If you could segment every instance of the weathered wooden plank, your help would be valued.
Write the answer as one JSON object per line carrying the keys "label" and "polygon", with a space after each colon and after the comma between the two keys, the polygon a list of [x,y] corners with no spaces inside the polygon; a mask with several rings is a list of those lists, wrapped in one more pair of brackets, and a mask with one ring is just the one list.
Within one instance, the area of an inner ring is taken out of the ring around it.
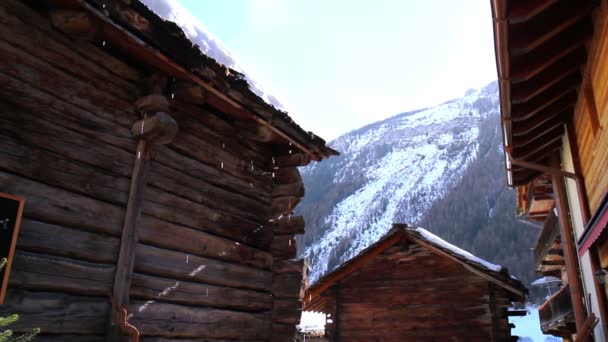
{"label": "weathered wooden plank", "polygon": [[39,147],[40,149],[52,151],[69,159],[102,169],[109,173],[130,178],[133,165],[132,152],[106,144],[99,140],[94,133],[82,134],[66,128],[49,121],[36,118],[33,114],[19,111],[12,113],[4,113],[0,118],[3,132],[12,139],[20,143]]}
{"label": "weathered wooden plank", "polygon": [[[258,213],[257,216],[266,217],[270,216],[270,205],[261,198],[251,198],[209,182],[204,179],[192,176],[176,168],[170,168],[153,160],[150,172],[148,184],[164,191],[173,193],[179,196],[234,215],[247,218],[251,212]],[[222,203],[230,203],[229,207]],[[221,198],[221,202],[217,200]]]}
{"label": "weathered wooden plank", "polygon": [[105,298],[70,295],[50,292],[38,292],[8,289],[5,302],[0,308],[0,316],[6,316],[17,312],[20,316],[19,320],[11,325],[11,329],[16,332],[29,331],[33,328],[40,328],[43,333],[50,334],[103,335],[105,323],[109,308],[109,304]]}
{"label": "weathered wooden plank", "polygon": [[303,234],[305,227],[305,222],[303,216],[298,216],[289,215],[279,218],[275,219],[270,223],[270,227],[271,227],[275,235],[292,235]]}
{"label": "weathered wooden plank", "polygon": [[267,247],[272,237],[272,231],[264,229],[257,229],[262,225],[264,221],[260,219],[259,222],[254,222],[232,216],[209,208],[201,204],[197,203],[151,188],[147,188],[145,199],[143,205],[143,213],[163,220],[216,234],[239,242],[262,248],[263,249]]}
{"label": "weathered wooden plank", "polygon": [[311,161],[310,155],[303,153],[291,153],[293,154],[288,154],[276,157],[275,160],[275,166],[281,169],[284,168],[296,167],[308,165]]}
{"label": "weathered wooden plank", "polygon": [[228,309],[233,309],[243,311],[266,311],[272,309],[272,298],[270,294],[261,292],[223,287],[219,286],[189,282],[181,280],[176,280],[161,278],[135,273],[132,280],[131,297],[144,300],[157,300],[192,306],[201,306]]}
{"label": "weathered wooden plank", "polygon": [[254,186],[261,187],[267,191],[271,191],[272,178],[271,174],[255,171],[261,167],[254,164],[253,171],[251,167],[251,161],[240,159],[220,149],[208,142],[192,135],[185,134],[177,136],[174,142],[170,144],[171,148],[187,156],[198,160],[208,165],[212,165],[224,172],[240,179],[254,184]]}
{"label": "weathered wooden plank", "polygon": [[[65,53],[69,52],[76,53],[81,57],[73,56],[74,59],[81,62],[86,60],[110,74],[129,81],[135,82],[141,79],[140,71],[134,69],[123,61],[107,53],[102,47],[87,43],[81,44],[74,44],[73,40],[58,32],[52,27],[49,18],[41,13],[34,11],[24,3],[14,0],[8,0],[3,2],[3,7],[7,9],[9,16],[1,16],[1,19],[15,17],[24,23],[23,24],[7,21],[7,25],[18,26],[24,25],[26,30],[26,37],[29,29],[35,28],[41,31],[40,37],[37,37],[34,41],[36,45],[42,46],[51,50],[51,47],[43,45],[45,40],[51,40],[57,43],[62,47],[56,50]],[[72,65],[73,61],[66,56],[63,58],[68,61],[67,65]],[[63,47],[68,47],[64,51]]]}
{"label": "weathered wooden plank", "polygon": [[273,304],[272,315],[272,319],[274,323],[290,324],[297,325],[300,321],[301,314],[302,310],[302,303],[299,299],[287,298],[274,298]]}
{"label": "weathered wooden plank", "polygon": [[268,271],[252,268],[207,258],[203,258],[179,252],[165,250],[143,244],[139,244],[137,248],[135,267],[135,272],[182,280],[225,286],[240,288],[255,289],[263,291],[267,291],[271,288],[272,280],[272,273]]}
{"label": "weathered wooden plank", "polygon": [[0,168],[47,184],[106,201],[123,205],[126,201],[128,187],[128,179],[107,174],[95,168],[76,162],[56,153],[32,145],[20,143],[8,137],[0,132],[0,156],[3,162]]}
{"label": "weathered wooden plank", "polygon": [[275,184],[289,184],[298,183],[302,182],[302,178],[298,169],[294,167],[288,168],[280,168],[274,171],[275,174],[274,181]]}
{"label": "weathered wooden plank", "polygon": [[224,172],[220,167],[222,165],[207,165],[187,155],[167,147],[162,146],[156,149],[154,156],[154,160],[172,169],[179,170],[195,178],[201,179],[217,186],[233,192],[241,194],[250,198],[259,200],[265,203],[270,203],[271,184],[263,186],[251,179],[243,179],[232,176]]}
{"label": "weathered wooden plank", "polygon": [[247,246],[237,242],[197,230],[163,221],[150,216],[144,215],[141,219],[138,231],[140,241],[149,245],[190,253],[194,255],[232,262],[263,269],[269,269],[272,264],[272,255],[265,251]]}
{"label": "weathered wooden plank", "polygon": [[270,250],[275,260],[281,260],[292,259],[296,257],[297,253],[297,249],[295,237],[290,235],[278,235],[280,236],[275,236],[272,242]]}
{"label": "weathered wooden plank", "polygon": [[302,259],[298,260],[288,260],[276,261],[273,263],[272,270],[274,274],[282,274],[289,273],[302,274],[304,270],[305,265],[305,261]]}
{"label": "weathered wooden plank", "polygon": [[21,226],[17,247],[22,250],[88,261],[106,263],[115,263],[118,252],[118,247],[119,239],[115,237],[107,235],[88,232],[28,219],[23,219]]}
{"label": "weathered wooden plank", "polygon": [[[78,132],[86,135],[93,136],[98,140],[129,151],[135,150],[135,142],[131,137],[128,128],[116,123],[112,118],[107,118],[101,113],[91,113],[84,110],[31,85],[4,74],[0,72],[0,93],[5,111],[1,114],[13,113],[11,119],[30,116],[36,112],[35,120],[29,120],[33,122],[43,119],[66,128],[70,131]],[[30,129],[30,126],[19,126],[23,129]],[[130,117],[124,113],[120,113],[125,117]],[[28,119],[20,119],[25,122]]]}
{"label": "weathered wooden plank", "polygon": [[302,290],[304,285],[303,274],[302,272],[298,273],[291,273],[273,274],[273,279],[272,292],[275,297],[290,298],[301,298],[303,294]]}
{"label": "weathered wooden plank", "polygon": [[272,191],[272,195],[274,198],[279,197],[293,196],[296,197],[303,197],[305,193],[304,185],[301,181],[297,183],[283,184],[275,184]]}
{"label": "weathered wooden plank", "polygon": [[294,341],[295,334],[296,332],[295,328],[295,324],[290,324],[272,323],[272,341]]}
{"label": "weathered wooden plank", "polygon": [[100,201],[64,190],[53,187],[5,172],[0,171],[0,191],[16,194],[27,199],[27,204],[24,210],[24,216],[35,220],[77,227],[90,231],[101,232],[113,235],[119,235],[124,212],[122,208]]}
{"label": "weathered wooden plank", "polygon": [[271,206],[271,214],[273,217],[277,217],[290,214],[295,208],[302,198],[294,196],[285,196],[283,197],[277,197],[273,198]]}
{"label": "weathered wooden plank", "polygon": [[252,161],[254,165],[254,170],[247,170],[252,171],[258,170],[270,171],[271,150],[268,148],[260,148],[258,144],[241,139],[235,134],[240,134],[240,128],[234,124],[229,124],[217,115],[210,112],[201,107],[195,107],[187,105],[183,105],[183,109],[180,103],[176,103],[175,109],[172,113],[179,122],[186,122],[189,124],[181,128],[183,133],[187,134],[207,142],[209,146],[221,153],[226,153],[233,156],[238,159],[247,161],[250,165]]}
{"label": "weathered wooden plank", "polygon": [[128,306],[127,311],[132,314],[130,322],[137,327],[143,335],[167,337],[233,339],[244,340],[266,340],[269,336],[270,327],[268,314],[259,314],[213,309],[205,309],[179,305],[155,302],[150,304],[145,302],[136,302]]}
{"label": "weathered wooden plank", "polygon": [[132,103],[113,95],[109,94],[79,78],[68,74],[51,66],[44,60],[26,53],[10,44],[0,40],[0,72],[34,85],[59,98],[92,113],[103,111],[116,118],[121,114],[132,109]]}
{"label": "weathered wooden plank", "polygon": [[[6,8],[0,9],[0,23],[2,30],[8,33],[2,37],[12,44],[44,60],[68,73],[80,75],[97,88],[127,99],[135,95],[135,86],[129,80],[137,80],[138,76],[136,72],[93,45],[82,41],[76,41],[68,39],[64,35],[60,34],[49,25],[49,20],[35,12],[24,8],[23,4],[19,4],[15,1],[7,1]],[[85,49],[87,54],[82,54]]]}
{"label": "weathered wooden plank", "polygon": [[[191,211],[207,218],[209,223],[216,222],[224,222],[230,224],[237,224],[249,221],[249,225],[257,226],[262,223],[268,221],[268,216],[261,216],[268,213],[268,210],[257,212],[250,210],[237,210],[233,207],[230,211],[235,214],[227,213],[223,207],[232,207],[232,204],[217,202],[225,200],[222,198],[213,198],[215,201],[214,208],[204,204],[203,201],[197,202],[177,195],[172,191],[169,192],[161,191],[155,188],[147,188],[147,194],[148,202],[163,203],[174,208]],[[204,202],[208,203],[210,199],[206,196],[204,187],[203,189],[194,189],[202,192],[200,197],[204,196],[208,198]],[[185,221],[189,218],[182,218]]]}
{"label": "weathered wooden plank", "polygon": [[114,268],[113,266],[96,264],[87,262],[47,255],[22,252],[20,250],[15,254],[13,271],[11,275],[9,284],[13,287],[23,288],[41,291],[58,291],[80,295],[101,296],[109,295],[111,291]]}

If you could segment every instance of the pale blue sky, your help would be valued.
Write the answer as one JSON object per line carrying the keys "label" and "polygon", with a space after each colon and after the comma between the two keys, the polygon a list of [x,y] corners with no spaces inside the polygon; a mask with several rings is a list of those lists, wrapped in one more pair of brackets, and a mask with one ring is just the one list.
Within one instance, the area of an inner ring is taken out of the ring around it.
{"label": "pale blue sky", "polygon": [[244,70],[284,103],[296,122],[326,139],[331,140],[346,132],[405,111],[434,105],[462,95],[468,89],[485,85],[496,78],[490,5],[488,0],[292,0],[180,0],[181,4],[206,26],[238,59]]}

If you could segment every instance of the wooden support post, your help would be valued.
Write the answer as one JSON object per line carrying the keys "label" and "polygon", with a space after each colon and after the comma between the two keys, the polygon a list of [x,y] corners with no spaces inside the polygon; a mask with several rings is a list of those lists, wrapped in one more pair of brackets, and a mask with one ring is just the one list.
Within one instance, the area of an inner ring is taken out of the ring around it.
{"label": "wooden support post", "polygon": [[[577,332],[582,331],[586,317],[586,310],[583,301],[583,291],[580,276],[580,272],[576,247],[574,240],[572,227],[569,212],[567,207],[568,203],[566,190],[563,177],[553,173],[552,178],[553,186],[555,190],[555,195],[556,207],[558,210],[558,218],[563,249],[572,303],[575,319]],[[559,169],[559,160],[555,159],[553,166]]]}
{"label": "wooden support post", "polygon": [[337,342],[340,340],[339,320],[340,314],[340,282],[337,282],[335,286],[335,309],[333,329],[333,337],[332,341]]}
{"label": "wooden support post", "polygon": [[[139,139],[131,181],[128,200],[123,225],[120,248],[113,285],[113,306],[119,309],[111,311],[110,330],[107,336],[107,341],[123,341],[122,327],[120,323],[119,310],[129,303],[129,295],[131,284],[131,278],[133,270],[135,257],[135,251],[138,240],[136,227],[140,216],[146,181],[146,176],[149,165],[150,151],[153,144],[167,144],[174,138],[177,131],[177,124],[169,115],[160,112],[153,116],[136,122],[132,128],[133,134]],[[143,101],[149,106],[149,101]]]}

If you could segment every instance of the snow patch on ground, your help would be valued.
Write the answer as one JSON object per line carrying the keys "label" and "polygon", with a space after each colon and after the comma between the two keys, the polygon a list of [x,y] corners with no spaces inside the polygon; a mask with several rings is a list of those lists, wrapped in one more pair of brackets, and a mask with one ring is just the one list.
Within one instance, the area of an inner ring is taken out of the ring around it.
{"label": "snow patch on ground", "polygon": [[527,306],[528,315],[521,317],[509,317],[509,322],[515,324],[515,327],[511,331],[512,336],[520,336],[519,342],[561,342],[563,339],[550,335],[546,335],[542,333],[540,326],[538,311],[538,307],[532,306]]}

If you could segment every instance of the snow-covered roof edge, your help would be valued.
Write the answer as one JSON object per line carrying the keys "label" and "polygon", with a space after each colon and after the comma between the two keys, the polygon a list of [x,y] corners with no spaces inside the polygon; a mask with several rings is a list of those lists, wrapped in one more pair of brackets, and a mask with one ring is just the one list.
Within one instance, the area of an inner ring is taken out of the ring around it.
{"label": "snow-covered roof edge", "polygon": [[376,255],[387,249],[401,240],[397,238],[401,235],[417,242],[423,247],[431,246],[453,257],[455,261],[483,273],[489,278],[495,280],[496,283],[522,299],[528,293],[528,289],[518,280],[510,276],[507,269],[499,265],[495,265],[475,256],[468,252],[447,242],[423,228],[412,228],[405,224],[393,224],[393,228],[386,233],[383,237],[373,244],[364,249],[351,259],[343,263],[336,269],[320,278],[310,286],[305,302],[310,301],[311,294],[334,283],[347,275],[340,276],[341,273],[349,273],[355,264],[367,255]]}
{"label": "snow-covered roof edge", "polygon": [[488,269],[495,272],[501,272],[502,266],[491,263],[472,254],[471,253],[451,244],[425,229],[420,227],[413,230],[420,234],[422,238],[435,245],[438,247],[448,250],[470,261]]}
{"label": "snow-covered roof edge", "polygon": [[[211,50],[222,51],[220,55],[215,55],[238,69],[238,64],[232,55],[216,41],[201,39],[200,42],[216,48],[206,51],[206,46],[201,48],[188,37],[203,33],[202,25],[195,27],[187,26],[193,22],[187,20],[181,26],[174,22],[161,17],[140,0],[107,0],[103,2],[89,0],[73,2],[74,10],[79,9],[87,13],[98,29],[99,34],[95,38],[111,49],[117,57],[136,63],[147,73],[159,73],[169,77],[168,87],[177,82],[191,83],[201,88],[208,104],[228,115],[244,122],[249,121],[270,130],[278,143],[290,142],[307,154],[314,160],[318,161],[340,153],[327,146],[322,138],[300,127],[287,113],[276,106],[278,102],[266,94],[257,95],[257,85],[247,79],[246,75],[220,62],[211,56]],[[166,0],[162,0],[154,4],[167,4]]]}

